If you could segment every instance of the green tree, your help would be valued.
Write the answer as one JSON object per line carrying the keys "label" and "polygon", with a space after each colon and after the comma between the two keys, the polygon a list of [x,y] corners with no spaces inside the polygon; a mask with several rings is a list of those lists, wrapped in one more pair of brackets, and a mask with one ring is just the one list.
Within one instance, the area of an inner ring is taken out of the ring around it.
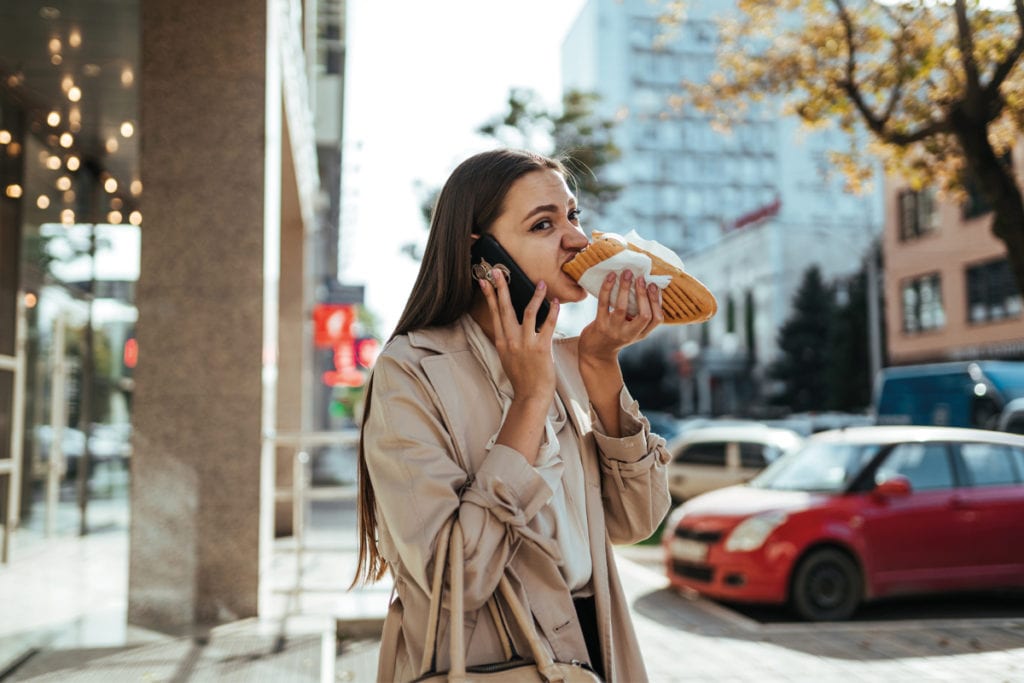
{"label": "green tree", "polygon": [[830,361],[829,343],[833,317],[833,288],[825,284],[818,266],[811,266],[805,273],[801,284],[793,298],[791,315],[776,335],[781,355],[768,367],[768,376],[782,384],[783,390],[774,398],[774,402],[788,406],[793,412],[820,411],[827,407],[829,397],[828,372]]}
{"label": "green tree", "polygon": [[524,147],[564,159],[576,179],[579,204],[599,214],[604,206],[618,196],[622,186],[601,179],[600,170],[621,157],[621,151],[613,141],[614,120],[601,118],[595,112],[599,98],[597,94],[571,90],[564,94],[561,109],[557,111],[550,110],[541,102],[537,93],[531,89],[514,88],[509,91],[507,111],[480,126],[478,132],[507,146]]}
{"label": "green tree", "polygon": [[[786,108],[812,127],[832,123],[850,135],[850,149],[833,156],[854,189],[870,177],[873,159],[882,158],[886,172],[902,176],[916,189],[933,186],[962,201],[967,186],[975,185],[993,211],[992,231],[1005,245],[1018,286],[1024,293],[1024,201],[1010,162],[1012,150],[1024,130],[1024,75],[1018,65],[1024,52],[1024,0],[1013,0],[1011,9],[997,9],[980,0],[737,0],[738,17],[722,23],[716,73],[704,84],[685,85],[675,105],[698,107],[725,124],[743,116],[747,106],[769,96],[782,96]],[[685,1],[666,4],[666,22],[685,23]],[[858,132],[867,129],[871,145],[858,143]]]}

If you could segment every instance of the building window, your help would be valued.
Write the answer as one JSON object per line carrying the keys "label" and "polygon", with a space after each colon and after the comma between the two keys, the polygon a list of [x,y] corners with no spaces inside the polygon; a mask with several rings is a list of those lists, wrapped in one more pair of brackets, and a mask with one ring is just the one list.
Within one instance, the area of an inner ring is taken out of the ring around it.
{"label": "building window", "polygon": [[917,191],[909,190],[904,190],[898,196],[900,214],[899,219],[900,239],[904,241],[913,239],[934,231],[938,226],[938,214],[934,192],[930,190]]}
{"label": "building window", "polygon": [[1007,259],[999,259],[967,268],[967,296],[968,300],[967,315],[969,323],[981,323],[1021,317],[1022,299]]}
{"label": "building window", "polygon": [[903,331],[909,333],[914,333],[944,328],[945,320],[941,292],[941,280],[938,272],[904,282],[902,289],[903,315]]}

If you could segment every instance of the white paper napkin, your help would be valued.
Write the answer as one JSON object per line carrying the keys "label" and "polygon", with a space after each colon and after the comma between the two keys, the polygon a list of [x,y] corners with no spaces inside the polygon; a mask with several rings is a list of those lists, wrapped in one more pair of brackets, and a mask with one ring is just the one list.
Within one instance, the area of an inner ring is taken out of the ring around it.
{"label": "white paper napkin", "polygon": [[[672,275],[651,275],[652,262],[648,255],[627,249],[587,269],[577,282],[594,297],[598,297],[605,278],[610,273],[620,273],[625,270],[630,270],[633,274],[634,279],[641,276],[649,283],[653,283],[663,290],[671,283]],[[626,236],[613,233],[603,233],[601,239],[610,238],[625,244],[632,244],[653,254],[682,270],[683,264],[680,258],[674,252],[655,242],[642,238],[632,229]],[[639,310],[635,289],[631,288],[629,292],[627,311],[627,315],[636,315]],[[611,294],[613,304],[618,294],[619,284],[617,279]]]}

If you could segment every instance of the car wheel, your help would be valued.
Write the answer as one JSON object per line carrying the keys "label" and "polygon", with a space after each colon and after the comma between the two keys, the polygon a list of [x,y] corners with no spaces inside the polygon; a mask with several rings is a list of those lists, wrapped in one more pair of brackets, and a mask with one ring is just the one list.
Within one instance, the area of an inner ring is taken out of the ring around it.
{"label": "car wheel", "polygon": [[811,553],[800,562],[793,580],[791,595],[791,604],[796,613],[804,619],[812,621],[834,621],[848,619],[856,610],[861,600],[862,584],[860,572],[854,561],[843,552],[833,549],[821,549]]}

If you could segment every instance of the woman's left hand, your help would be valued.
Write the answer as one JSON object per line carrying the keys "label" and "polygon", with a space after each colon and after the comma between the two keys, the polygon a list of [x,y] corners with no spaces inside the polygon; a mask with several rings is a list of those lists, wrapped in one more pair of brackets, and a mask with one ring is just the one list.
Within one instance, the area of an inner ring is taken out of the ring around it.
{"label": "woman's left hand", "polygon": [[[653,284],[647,284],[643,277],[634,278],[632,272],[625,270],[618,276],[613,273],[606,277],[598,297],[598,312],[595,320],[585,327],[580,334],[580,359],[601,363],[616,361],[619,350],[648,336],[665,319],[661,307],[661,291]],[[635,291],[639,311],[634,317],[627,314],[630,288]],[[611,301],[611,294],[617,277],[620,284],[615,301]]]}

